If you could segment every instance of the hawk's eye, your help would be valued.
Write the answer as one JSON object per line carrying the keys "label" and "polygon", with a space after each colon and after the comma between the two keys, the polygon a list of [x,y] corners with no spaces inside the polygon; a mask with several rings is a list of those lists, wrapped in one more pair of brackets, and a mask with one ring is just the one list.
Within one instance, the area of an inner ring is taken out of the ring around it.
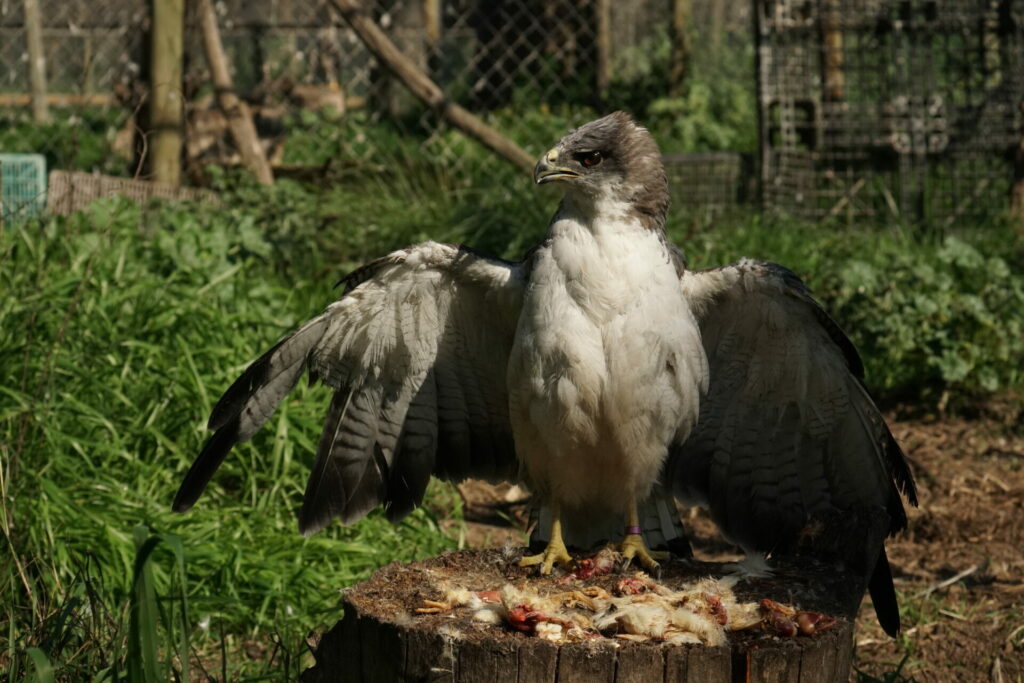
{"label": "hawk's eye", "polygon": [[590,168],[599,165],[603,160],[602,152],[596,151],[579,154],[578,159],[583,166]]}

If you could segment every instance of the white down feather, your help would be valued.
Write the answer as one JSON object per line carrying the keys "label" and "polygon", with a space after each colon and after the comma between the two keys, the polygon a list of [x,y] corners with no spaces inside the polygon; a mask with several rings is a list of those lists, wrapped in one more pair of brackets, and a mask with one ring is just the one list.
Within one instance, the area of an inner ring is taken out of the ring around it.
{"label": "white down feather", "polygon": [[707,384],[707,366],[696,322],[680,290],[678,274],[660,234],[606,205],[590,223],[568,200],[550,227],[548,240],[535,256],[530,284],[525,297],[509,366],[510,409],[517,450],[533,487],[565,508],[624,509],[631,495],[642,501],[657,478],[670,443],[679,431],[688,432],[697,418],[699,394]]}

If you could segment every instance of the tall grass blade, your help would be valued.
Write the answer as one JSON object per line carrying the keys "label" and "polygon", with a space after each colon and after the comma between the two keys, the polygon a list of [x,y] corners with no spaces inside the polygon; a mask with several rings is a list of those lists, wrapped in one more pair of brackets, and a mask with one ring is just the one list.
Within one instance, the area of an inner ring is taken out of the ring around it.
{"label": "tall grass blade", "polygon": [[174,556],[177,581],[177,589],[171,597],[179,607],[180,631],[175,638],[174,617],[166,616],[164,623],[165,629],[171,641],[170,645],[177,645],[178,655],[181,668],[180,675],[180,681],[190,681],[190,660],[189,641],[190,625],[188,615],[187,579],[184,556],[184,550],[181,538],[177,535],[164,533],[160,535],[160,539],[172,552]]}
{"label": "tall grass blade", "polygon": [[35,668],[33,679],[35,683],[54,683],[55,675],[53,667],[49,659],[45,653],[38,648],[30,648],[26,651]]}
{"label": "tall grass blade", "polygon": [[133,530],[136,553],[132,585],[132,598],[130,610],[128,663],[129,681],[143,683],[157,683],[167,679],[161,677],[158,656],[159,643],[157,629],[159,614],[152,567],[150,561],[152,553],[160,541],[159,536],[152,536],[146,526],[140,525]]}

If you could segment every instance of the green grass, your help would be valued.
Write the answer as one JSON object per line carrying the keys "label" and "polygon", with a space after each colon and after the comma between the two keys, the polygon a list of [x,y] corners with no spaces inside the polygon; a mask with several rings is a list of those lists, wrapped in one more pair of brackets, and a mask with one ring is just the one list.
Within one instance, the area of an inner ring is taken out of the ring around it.
{"label": "green grass", "polygon": [[[212,635],[195,634],[199,651],[210,648],[220,628],[240,638],[260,638],[291,623],[296,634],[337,619],[338,591],[388,561],[432,555],[454,543],[437,532],[437,514],[428,506],[395,528],[376,514],[354,528],[337,527],[306,540],[297,534],[295,518],[320,421],[325,394],[323,388],[300,388],[268,431],[234,452],[200,506],[185,517],[168,511],[174,488],[204,439],[202,423],[216,398],[248,360],[331,299],[331,277],[315,259],[281,267],[278,252],[245,217],[194,207],[143,212],[125,203],[104,202],[81,214],[5,232],[0,253],[0,289],[10,294],[0,301],[0,441],[3,445],[4,529],[12,563],[5,562],[0,599],[13,606],[3,630],[12,635],[6,652],[0,655],[13,678],[27,667],[23,648],[49,642],[46,654],[64,680],[119,664],[106,659],[124,655],[124,605],[132,591],[136,548],[132,532],[139,524],[182,539],[187,563],[189,611],[196,620],[211,618]],[[113,647],[74,656],[87,637],[82,608],[101,609],[111,622],[90,637],[111,638]],[[158,548],[151,568],[157,593],[166,594],[172,564],[170,554]],[[48,638],[59,621],[67,622],[67,638]],[[444,516],[452,505],[440,495]]]}
{"label": "green grass", "polygon": [[[400,149],[375,171],[342,177],[327,191],[284,180],[263,189],[234,174],[212,173],[224,206],[158,204],[145,210],[121,201],[104,201],[77,215],[10,227],[0,237],[0,518],[8,547],[0,577],[0,601],[12,606],[0,620],[8,645],[0,653],[0,665],[11,680],[35,673],[42,680],[112,680],[182,671],[186,646],[195,666],[230,678],[291,679],[309,660],[303,637],[338,620],[339,590],[388,562],[432,555],[457,543],[438,529],[441,517],[459,517],[457,499],[444,484],[431,487],[427,505],[395,528],[376,513],[351,529],[337,525],[308,539],[297,534],[295,519],[327,399],[324,388],[300,386],[260,435],[233,452],[196,508],[183,516],[168,511],[175,487],[205,438],[203,423],[216,399],[252,358],[337,296],[331,284],[356,265],[396,247],[427,239],[464,242],[494,254],[519,258],[542,234],[558,195],[499,165],[482,163],[467,175],[451,175],[442,159],[426,161]],[[1024,252],[1011,223],[963,227],[955,236],[918,238],[903,230],[816,226],[741,214],[707,223],[674,214],[668,229],[696,267],[710,267],[748,256],[780,261],[802,275],[850,332],[868,360],[869,382],[885,399],[935,403],[950,392],[968,402],[995,390],[1019,390]]]}

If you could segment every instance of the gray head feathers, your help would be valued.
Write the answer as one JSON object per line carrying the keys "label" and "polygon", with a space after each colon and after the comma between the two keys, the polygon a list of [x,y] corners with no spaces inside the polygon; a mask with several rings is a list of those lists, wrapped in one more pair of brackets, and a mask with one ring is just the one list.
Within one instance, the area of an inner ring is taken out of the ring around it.
{"label": "gray head feathers", "polygon": [[662,229],[669,202],[668,185],[658,146],[646,128],[635,123],[628,114],[618,111],[584,125],[568,134],[541,158],[535,170],[537,183],[560,181],[564,183],[566,193],[571,196],[617,200],[627,203],[645,226],[651,229]]}

